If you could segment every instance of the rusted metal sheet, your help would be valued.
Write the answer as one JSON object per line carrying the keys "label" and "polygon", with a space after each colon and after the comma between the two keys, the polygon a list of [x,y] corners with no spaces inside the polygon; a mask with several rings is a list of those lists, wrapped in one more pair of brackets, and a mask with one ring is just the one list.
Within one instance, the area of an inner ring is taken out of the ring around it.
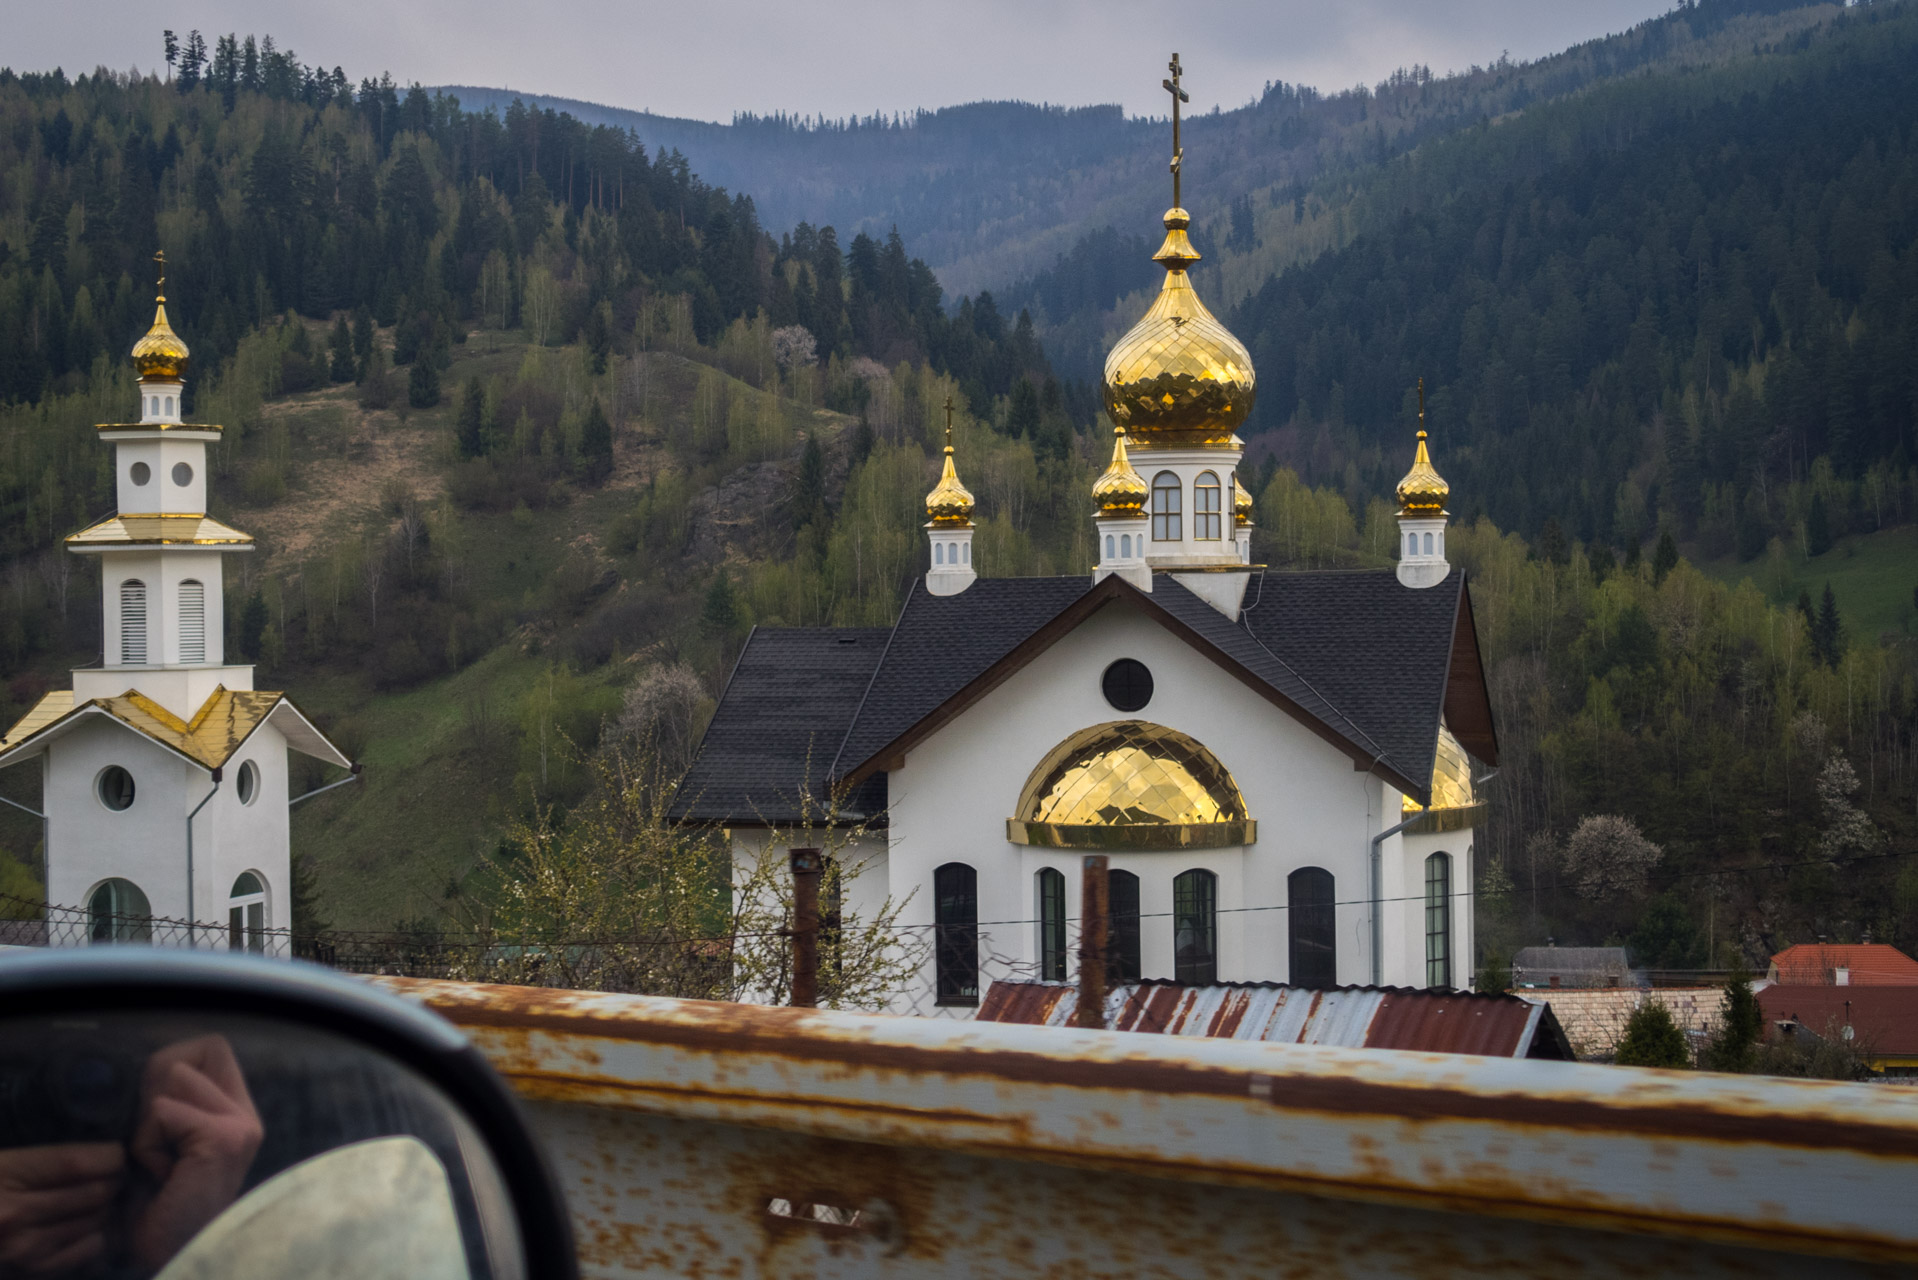
{"label": "rusted metal sheet", "polygon": [[1907,1205],[1918,1176],[1918,1091],[1559,1063],[768,1008],[628,996],[381,979],[460,1024],[525,1098],[567,1181],[588,1274],[603,1276],[1158,1276],[1372,1275],[1877,1274],[1918,1263],[1918,1218]]}
{"label": "rusted metal sheet", "polygon": [[[1318,990],[1260,983],[1190,986],[1147,981],[1114,988],[1106,1001],[1106,1024],[1110,1029],[1174,1035],[1355,1048],[1378,1048],[1504,1057],[1567,1056],[1556,1047],[1562,1042],[1543,1007],[1511,996],[1359,987]],[[1053,1026],[1073,1026],[1078,1006],[1078,991],[1064,984],[996,982],[989,988],[977,1016],[978,1021]]]}

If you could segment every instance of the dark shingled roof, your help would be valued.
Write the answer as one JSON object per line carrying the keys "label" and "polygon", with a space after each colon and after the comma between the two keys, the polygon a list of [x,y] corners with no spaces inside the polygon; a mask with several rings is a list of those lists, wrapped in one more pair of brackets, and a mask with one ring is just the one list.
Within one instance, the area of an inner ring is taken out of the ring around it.
{"label": "dark shingled roof", "polygon": [[1400,584],[1392,570],[1317,573],[1263,573],[1255,576],[1246,593],[1242,625],[1361,729],[1400,773],[1423,782],[1432,776],[1464,573],[1456,570],[1437,586],[1412,590]]}
{"label": "dark shingled roof", "polygon": [[[824,796],[828,769],[892,633],[889,628],[756,628],[747,640],[703,740],[699,756],[680,789],[676,815],[687,820],[751,825],[760,822],[802,822],[800,780],[814,800]],[[866,816],[884,806],[884,778],[880,777],[857,789],[842,806],[849,816]]]}
{"label": "dark shingled roof", "polygon": [[1465,586],[1461,572],[1432,589],[1402,587],[1393,572],[1281,573],[1253,572],[1239,621],[1230,620],[1168,574],[1157,574],[1149,596],[1112,577],[1095,586],[1086,576],[979,580],[958,596],[932,596],[916,581],[894,628],[756,630],[748,641],[682,792],[681,815],[692,820],[741,824],[795,821],[799,779],[818,798],[829,780],[860,779],[842,806],[849,816],[870,817],[884,810],[886,749],[906,749],[1098,608],[1127,596],[1317,725],[1323,735],[1424,802],[1433,768],[1437,731],[1454,675],[1465,669],[1462,704],[1490,728],[1475,652],[1454,662],[1455,630]]}

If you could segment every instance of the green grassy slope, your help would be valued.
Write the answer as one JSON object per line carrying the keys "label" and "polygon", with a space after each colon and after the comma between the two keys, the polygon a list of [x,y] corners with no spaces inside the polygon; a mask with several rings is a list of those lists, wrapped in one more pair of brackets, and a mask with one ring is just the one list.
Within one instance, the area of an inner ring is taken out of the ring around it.
{"label": "green grassy slope", "polygon": [[1742,564],[1729,559],[1700,564],[1705,571],[1725,582],[1752,581],[1777,604],[1795,603],[1801,591],[1808,592],[1816,606],[1827,583],[1831,586],[1848,633],[1854,643],[1875,643],[1882,635],[1905,636],[1918,632],[1918,609],[1914,609],[1914,590],[1918,588],[1918,526],[1904,526],[1839,539],[1825,555],[1807,558],[1789,552],[1781,558],[1763,557]]}

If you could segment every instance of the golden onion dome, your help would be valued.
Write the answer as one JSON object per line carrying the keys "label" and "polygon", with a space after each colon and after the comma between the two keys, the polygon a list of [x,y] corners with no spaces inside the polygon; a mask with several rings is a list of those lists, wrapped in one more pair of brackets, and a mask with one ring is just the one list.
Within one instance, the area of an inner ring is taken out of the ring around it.
{"label": "golden onion dome", "polygon": [[161,295],[157,298],[155,319],[149,330],[133,347],[131,357],[139,378],[142,382],[178,382],[183,380],[189,357],[189,348],[170,325],[164,308],[165,296]]}
{"label": "golden onion dome", "polygon": [[1012,842],[1045,847],[1155,849],[1243,845],[1255,842],[1256,826],[1230,773],[1205,747],[1179,731],[1142,721],[1114,721],[1081,730],[1053,749],[1031,773],[1018,803],[1017,816],[1008,820],[1008,835]]}
{"label": "golden onion dome", "polygon": [[1431,780],[1431,806],[1422,808],[1410,795],[1402,799],[1402,813],[1409,816],[1424,811],[1426,819],[1411,829],[1413,833],[1456,830],[1477,825],[1486,812],[1486,806],[1478,799],[1473,782],[1473,767],[1470,757],[1448,727],[1440,725]]}
{"label": "golden onion dome", "polygon": [[1128,457],[1124,429],[1114,427],[1115,442],[1112,459],[1107,469],[1095,483],[1092,491],[1100,515],[1119,517],[1136,516],[1141,512],[1149,495],[1149,489],[1145,481],[1131,465]]}
{"label": "golden onion dome", "polygon": [[1442,508],[1449,494],[1449,486],[1436,471],[1430,460],[1426,443],[1427,433],[1420,429],[1413,466],[1399,483],[1395,492],[1400,504],[1400,514],[1406,516],[1437,516],[1446,514]]}
{"label": "golden onion dome", "polygon": [[939,482],[926,496],[926,512],[931,524],[943,527],[961,527],[970,525],[975,503],[973,495],[959,481],[954,464],[952,447],[949,442],[945,447],[943,471]]}
{"label": "golden onion dome", "polygon": [[1191,217],[1176,206],[1165,214],[1166,239],[1154,257],[1167,271],[1160,295],[1146,314],[1115,345],[1104,364],[1103,399],[1112,422],[1125,429],[1136,447],[1228,447],[1255,403],[1255,375],[1247,348],[1206,309],[1189,282],[1188,267],[1201,259],[1186,233]]}
{"label": "golden onion dome", "polygon": [[1235,471],[1234,476],[1234,493],[1233,504],[1235,525],[1239,527],[1249,527],[1253,524],[1254,504],[1253,497],[1240,481]]}

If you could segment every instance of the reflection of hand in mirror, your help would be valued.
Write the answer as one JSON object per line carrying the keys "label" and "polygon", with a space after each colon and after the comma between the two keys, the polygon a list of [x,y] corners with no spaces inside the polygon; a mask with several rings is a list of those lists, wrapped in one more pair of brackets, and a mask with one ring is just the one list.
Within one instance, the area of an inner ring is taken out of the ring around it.
{"label": "reflection of hand in mirror", "polygon": [[151,1055],[143,1075],[140,1114],[130,1146],[132,1157],[153,1179],[155,1186],[143,1203],[136,1203],[129,1229],[131,1253],[147,1267],[158,1267],[236,1198],[262,1140],[264,1132],[231,1047],[223,1036],[207,1035],[170,1045]]}
{"label": "reflection of hand in mirror", "polygon": [[89,1263],[104,1253],[109,1214],[123,1178],[126,1152],[115,1142],[61,1144],[0,1150],[0,1277],[50,1275]]}

